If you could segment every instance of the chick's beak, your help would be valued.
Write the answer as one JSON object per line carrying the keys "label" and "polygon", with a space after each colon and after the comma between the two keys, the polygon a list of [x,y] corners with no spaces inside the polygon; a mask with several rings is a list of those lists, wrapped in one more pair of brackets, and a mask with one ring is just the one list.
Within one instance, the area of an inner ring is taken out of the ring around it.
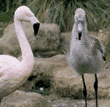
{"label": "chick's beak", "polygon": [[82,32],[78,32],[78,40],[81,40]]}
{"label": "chick's beak", "polygon": [[83,26],[81,22],[79,22],[78,25],[78,30],[77,28],[78,32],[78,40],[82,40],[81,39],[83,28]]}

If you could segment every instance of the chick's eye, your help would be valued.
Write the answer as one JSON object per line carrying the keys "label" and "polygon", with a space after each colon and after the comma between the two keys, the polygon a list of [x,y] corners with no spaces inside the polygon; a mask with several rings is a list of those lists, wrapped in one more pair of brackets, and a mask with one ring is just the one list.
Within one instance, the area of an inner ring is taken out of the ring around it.
{"label": "chick's eye", "polygon": [[77,16],[76,18],[76,22],[78,20]]}

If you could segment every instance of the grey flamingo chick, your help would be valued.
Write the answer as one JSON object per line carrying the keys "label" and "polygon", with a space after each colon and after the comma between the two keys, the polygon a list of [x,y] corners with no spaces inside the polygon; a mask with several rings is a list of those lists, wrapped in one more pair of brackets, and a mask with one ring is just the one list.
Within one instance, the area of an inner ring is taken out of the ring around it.
{"label": "grey flamingo chick", "polygon": [[93,35],[89,35],[87,32],[87,26],[85,14],[86,14],[84,10],[80,8],[79,8],[75,11],[74,20],[75,20],[72,31],[70,46],[70,51],[67,56],[67,58],[68,62],[73,69],[80,75],[82,76],[83,84],[83,92],[85,100],[85,107],[87,107],[87,91],[85,82],[84,78],[84,74],[87,73],[94,73],[95,75],[95,80],[94,85],[96,100],[96,107],[98,107],[98,84],[97,73],[101,71],[102,71],[104,64],[104,60],[106,60],[104,56],[104,54],[105,50],[103,45],[99,39]]}

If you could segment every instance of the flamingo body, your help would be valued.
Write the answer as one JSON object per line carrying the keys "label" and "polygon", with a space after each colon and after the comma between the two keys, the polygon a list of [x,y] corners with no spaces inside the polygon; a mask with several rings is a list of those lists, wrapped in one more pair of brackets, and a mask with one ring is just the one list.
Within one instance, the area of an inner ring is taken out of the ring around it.
{"label": "flamingo body", "polygon": [[25,83],[28,78],[30,75],[32,71],[34,64],[34,57],[29,43],[26,37],[22,26],[21,21],[29,21],[33,24],[34,32],[34,33],[36,37],[39,27],[40,24],[38,20],[32,12],[27,6],[20,6],[20,8],[19,6],[15,12],[14,17],[14,22],[16,34],[19,42],[19,44],[21,48],[22,56],[22,60],[20,61],[16,58],[12,56],[6,55],[0,55],[0,100],[4,97],[10,94],[20,87],[23,83]]}

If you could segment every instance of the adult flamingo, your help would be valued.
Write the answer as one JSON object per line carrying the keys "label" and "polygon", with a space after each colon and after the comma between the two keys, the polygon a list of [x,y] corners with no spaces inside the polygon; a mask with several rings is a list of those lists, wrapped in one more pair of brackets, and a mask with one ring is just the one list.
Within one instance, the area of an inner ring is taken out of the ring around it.
{"label": "adult flamingo", "polygon": [[29,8],[25,6],[21,6],[15,11],[14,18],[14,22],[16,33],[21,49],[22,54],[22,58],[21,62],[16,58],[12,56],[6,55],[0,55],[0,102],[2,98],[10,94],[20,87],[27,79],[31,73],[33,68],[34,62],[34,57],[29,43],[26,37],[22,26],[21,21],[30,21],[33,25],[34,31],[34,35],[38,35],[37,34],[39,28],[40,22],[38,20]]}

